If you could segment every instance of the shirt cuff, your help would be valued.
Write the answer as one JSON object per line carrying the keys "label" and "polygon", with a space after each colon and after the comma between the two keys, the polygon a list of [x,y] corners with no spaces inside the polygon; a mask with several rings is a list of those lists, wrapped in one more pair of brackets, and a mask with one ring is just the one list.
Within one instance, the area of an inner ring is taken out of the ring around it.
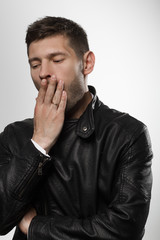
{"label": "shirt cuff", "polygon": [[50,157],[42,147],[33,140],[31,139],[32,142],[37,149],[38,150],[43,154],[48,157]]}

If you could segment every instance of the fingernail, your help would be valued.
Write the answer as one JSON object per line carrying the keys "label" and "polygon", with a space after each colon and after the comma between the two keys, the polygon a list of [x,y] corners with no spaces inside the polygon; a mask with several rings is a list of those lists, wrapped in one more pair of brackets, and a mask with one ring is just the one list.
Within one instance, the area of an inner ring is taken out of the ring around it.
{"label": "fingernail", "polygon": [[54,75],[53,75],[50,77],[54,80],[56,80],[56,76]]}
{"label": "fingernail", "polygon": [[62,93],[63,97],[66,96],[66,91],[62,90],[64,91]]}
{"label": "fingernail", "polygon": [[42,79],[41,83],[42,81],[42,83],[46,83],[46,79]]}

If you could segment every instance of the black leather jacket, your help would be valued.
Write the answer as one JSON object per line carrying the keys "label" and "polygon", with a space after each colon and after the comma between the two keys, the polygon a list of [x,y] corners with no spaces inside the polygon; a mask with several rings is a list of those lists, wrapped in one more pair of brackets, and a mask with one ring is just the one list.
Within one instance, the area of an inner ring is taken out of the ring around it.
{"label": "black leather jacket", "polygon": [[[43,155],[35,148],[31,141],[33,130],[33,120],[31,119],[11,124],[5,128],[4,132],[0,136],[0,234],[5,234],[18,224],[18,223],[27,210],[32,206],[36,208],[37,215],[32,221],[29,229],[28,240],[71,240],[85,240],[89,239],[104,240],[138,240],[142,239],[144,232],[144,228],[148,214],[151,194],[151,186],[152,182],[151,167],[152,152],[146,126],[139,121],[128,115],[109,108],[99,101],[95,94],[94,89],[90,87],[94,95],[93,99],[82,116],[77,120],[66,121],[60,136],[56,144],[50,152],[50,158]],[[25,235],[21,233],[17,226],[13,240],[20,240],[27,239]]]}

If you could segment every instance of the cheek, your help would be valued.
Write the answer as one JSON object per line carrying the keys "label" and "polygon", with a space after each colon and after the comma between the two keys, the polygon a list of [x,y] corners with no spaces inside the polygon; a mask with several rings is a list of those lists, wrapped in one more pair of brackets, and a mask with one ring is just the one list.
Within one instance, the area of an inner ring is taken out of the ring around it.
{"label": "cheek", "polygon": [[57,69],[57,76],[56,76],[59,81],[60,79],[64,81],[64,83],[66,86],[71,84],[80,73],[79,68],[78,70],[77,66],[74,66],[73,63],[72,64],[68,64],[59,69]]}

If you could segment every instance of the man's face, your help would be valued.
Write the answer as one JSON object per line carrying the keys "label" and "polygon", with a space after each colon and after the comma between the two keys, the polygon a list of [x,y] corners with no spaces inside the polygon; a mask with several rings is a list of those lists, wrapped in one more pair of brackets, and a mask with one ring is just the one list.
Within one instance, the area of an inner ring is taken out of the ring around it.
{"label": "man's face", "polygon": [[58,36],[53,36],[37,41],[32,42],[29,47],[29,60],[32,78],[35,85],[39,91],[41,80],[44,79],[48,79],[55,74],[57,81],[62,80],[64,81],[64,88],[67,93],[67,111],[71,110],[76,104],[83,96],[86,90],[86,86],[84,78],[83,69],[83,64],[82,60],[78,59],[74,50],[69,46],[69,42],[67,38],[61,35],[56,35]]}

